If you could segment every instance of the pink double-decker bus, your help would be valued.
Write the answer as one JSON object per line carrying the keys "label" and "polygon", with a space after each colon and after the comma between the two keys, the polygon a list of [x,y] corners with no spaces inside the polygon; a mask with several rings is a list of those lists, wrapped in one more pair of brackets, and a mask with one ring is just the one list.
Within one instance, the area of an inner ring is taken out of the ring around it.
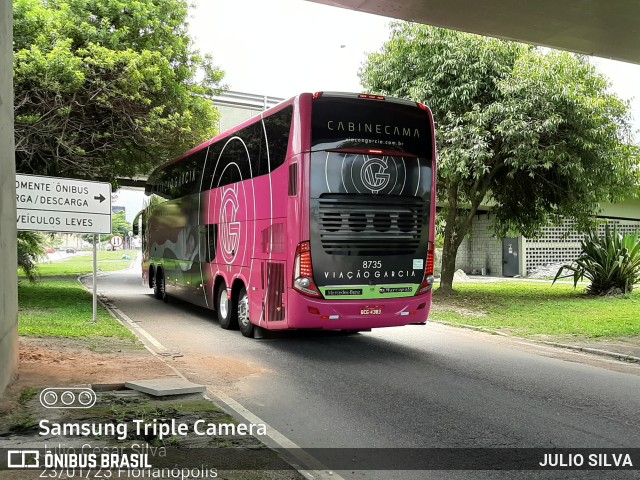
{"label": "pink double-decker bus", "polygon": [[376,95],[307,92],[282,103],[195,148],[174,161],[156,169],[149,177],[146,193],[164,198],[139,214],[137,228],[143,237],[143,283],[154,289],[155,298],[166,300],[169,295],[216,311],[222,329],[239,328],[245,336],[253,336],[258,327],[270,330],[297,329],[320,329],[353,331],[426,322],[429,313],[433,280],[436,159],[433,118],[428,107],[418,103]]}

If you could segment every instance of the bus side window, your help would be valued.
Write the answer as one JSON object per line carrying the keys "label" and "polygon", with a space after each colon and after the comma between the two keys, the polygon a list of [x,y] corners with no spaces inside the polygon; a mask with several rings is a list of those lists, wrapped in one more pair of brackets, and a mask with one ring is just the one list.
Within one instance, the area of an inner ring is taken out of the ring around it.
{"label": "bus side window", "polygon": [[296,196],[298,191],[298,164],[296,163],[289,164],[288,194],[290,196]]}
{"label": "bus side window", "polygon": [[270,154],[270,170],[264,173],[269,173],[281,166],[285,161],[288,148],[292,118],[293,107],[289,106],[278,112],[263,119],[265,127],[268,147]]}
{"label": "bus side window", "polygon": [[217,225],[213,224],[201,226],[201,237],[200,246],[201,250],[206,250],[206,252],[201,251],[204,255],[200,258],[205,258],[205,262],[209,263],[214,260],[216,255],[217,237]]}

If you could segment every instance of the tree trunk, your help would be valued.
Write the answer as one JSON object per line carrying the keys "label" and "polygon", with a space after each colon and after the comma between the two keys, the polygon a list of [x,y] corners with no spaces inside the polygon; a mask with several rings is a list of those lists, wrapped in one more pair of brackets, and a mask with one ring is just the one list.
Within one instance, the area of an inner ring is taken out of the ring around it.
{"label": "tree trunk", "polygon": [[456,245],[457,235],[456,228],[457,206],[457,185],[451,185],[448,190],[448,199],[449,203],[446,211],[446,221],[444,233],[444,241],[442,255],[442,264],[440,284],[440,290],[446,293],[452,291],[453,278],[455,271],[455,263],[458,245]]}
{"label": "tree trunk", "polygon": [[471,203],[470,210],[462,214],[465,218],[457,218],[460,213],[457,208],[457,186],[449,188],[449,203],[444,234],[444,239],[440,288],[445,293],[453,291],[453,281],[457,252],[464,238],[471,227],[473,218],[477,211],[479,203],[479,199]]}
{"label": "tree trunk", "polygon": [[453,290],[452,286],[455,269],[456,256],[457,252],[457,247],[455,247],[450,240],[448,243],[445,236],[445,244],[443,248],[442,265],[440,285],[440,289],[445,293],[450,292]]}
{"label": "tree trunk", "polygon": [[488,174],[477,178],[474,184],[467,193],[471,199],[469,210],[462,214],[463,218],[458,218],[459,213],[457,206],[459,185],[455,183],[450,184],[447,189],[448,198],[447,215],[444,236],[440,289],[445,293],[453,290],[452,286],[455,269],[455,262],[458,250],[465,236],[472,227],[472,222],[482,201],[486,195],[492,180],[495,176],[504,166],[504,159],[495,155],[491,170]]}

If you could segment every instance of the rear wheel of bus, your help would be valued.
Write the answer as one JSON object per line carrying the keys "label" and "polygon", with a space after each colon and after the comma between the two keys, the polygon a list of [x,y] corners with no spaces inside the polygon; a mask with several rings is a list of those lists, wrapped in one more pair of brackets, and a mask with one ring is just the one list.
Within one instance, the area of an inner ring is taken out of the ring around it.
{"label": "rear wheel of bus", "polygon": [[166,301],[166,289],[164,277],[162,268],[157,268],[154,276],[153,285],[154,297],[157,299],[161,299]]}
{"label": "rear wheel of bus", "polygon": [[238,320],[239,328],[242,334],[246,337],[253,338],[254,329],[254,325],[251,323],[249,315],[249,301],[247,292],[245,287],[243,286],[240,291],[238,297]]}
{"label": "rear wheel of bus", "polygon": [[229,299],[225,282],[221,282],[218,288],[217,295],[216,307],[217,315],[220,327],[227,330],[236,329],[238,325],[237,312],[237,307],[233,299]]}

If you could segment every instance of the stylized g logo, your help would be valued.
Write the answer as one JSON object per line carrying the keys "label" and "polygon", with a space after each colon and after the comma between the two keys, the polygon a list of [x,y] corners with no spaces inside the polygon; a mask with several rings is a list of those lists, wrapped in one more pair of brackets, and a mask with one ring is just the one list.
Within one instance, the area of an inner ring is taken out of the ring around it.
{"label": "stylized g logo", "polygon": [[387,161],[379,158],[365,158],[365,160],[360,175],[363,185],[373,193],[377,194],[387,186],[390,180],[390,174],[386,172],[388,168]]}
{"label": "stylized g logo", "polygon": [[230,264],[235,260],[237,254],[240,241],[241,223],[236,221],[239,205],[237,191],[233,188],[227,188],[224,192],[222,197],[220,217],[220,234],[221,252],[225,263]]}

